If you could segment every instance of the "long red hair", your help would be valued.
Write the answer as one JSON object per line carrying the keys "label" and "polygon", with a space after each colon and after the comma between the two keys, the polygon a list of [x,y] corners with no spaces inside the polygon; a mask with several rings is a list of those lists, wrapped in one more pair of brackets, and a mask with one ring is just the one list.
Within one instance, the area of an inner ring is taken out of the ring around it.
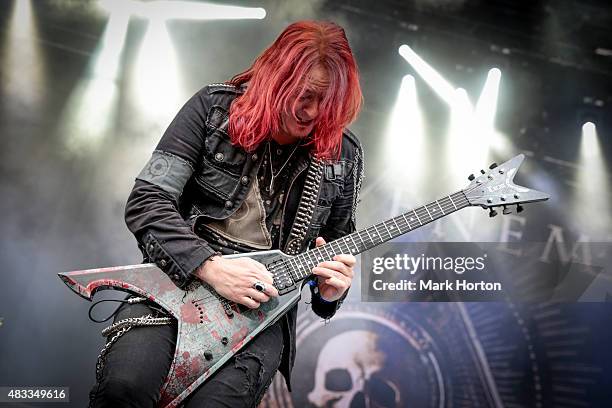
{"label": "long red hair", "polygon": [[248,82],[247,91],[233,102],[230,109],[229,132],[232,142],[251,152],[272,134],[279,132],[281,121],[281,112],[290,108],[295,117],[295,105],[288,107],[290,99],[296,100],[306,91],[307,79],[314,68],[320,65],[326,72],[329,79],[329,85],[321,97],[318,116],[311,141],[315,155],[322,158],[330,158],[339,155],[342,141],[342,130],[355,119],[362,105],[362,98],[357,67],[344,30],[334,22],[300,21],[288,26],[273,43],[257,58],[249,69],[233,77],[228,83],[238,86]]}

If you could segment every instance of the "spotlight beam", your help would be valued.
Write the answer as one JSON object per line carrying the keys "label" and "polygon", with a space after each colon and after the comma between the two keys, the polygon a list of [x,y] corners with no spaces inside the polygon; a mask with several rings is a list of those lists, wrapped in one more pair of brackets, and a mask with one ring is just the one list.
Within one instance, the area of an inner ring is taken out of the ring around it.
{"label": "spotlight beam", "polygon": [[582,129],[581,154],[583,159],[590,159],[599,155],[600,151],[599,141],[597,135],[596,125],[592,122],[587,122],[583,124]]}
{"label": "spotlight beam", "polygon": [[441,98],[450,105],[453,103],[456,88],[447,81],[432,67],[426,62],[415,52],[409,46],[404,44],[399,47],[399,54],[405,59],[436,93]]}
{"label": "spotlight beam", "polygon": [[5,42],[0,49],[0,92],[10,103],[4,102],[4,107],[17,108],[21,111],[26,106],[32,115],[32,110],[41,108],[45,95],[45,86],[47,82],[45,63],[38,38],[38,28],[32,8],[32,0],[16,0],[11,16],[8,21]]}
{"label": "spotlight beam", "polygon": [[[414,77],[410,75],[405,75],[402,80],[395,105],[392,111],[386,137],[386,156],[391,167],[395,169],[396,174],[401,174],[418,179],[422,178],[424,164],[422,160],[425,154],[424,133],[421,113],[418,104],[416,87]],[[413,192],[419,186],[411,185],[410,188]]]}
{"label": "spotlight beam", "polygon": [[212,20],[235,19],[263,19],[266,15],[265,9],[261,8],[230,6],[201,2],[157,0],[147,2],[132,0],[100,0],[100,6],[109,12],[120,12],[128,15],[132,15],[146,19],[169,20],[179,19],[184,20]]}
{"label": "spotlight beam", "polygon": [[605,236],[610,233],[604,228],[608,223],[611,211],[609,177],[604,156],[601,150],[598,132],[596,126],[593,122],[585,122],[582,127],[582,134],[579,157],[579,166],[577,170],[576,179],[578,187],[575,194],[574,208],[572,212],[583,226],[594,235]]}
{"label": "spotlight beam", "polygon": [[490,68],[483,88],[475,105],[471,100],[464,88],[456,88],[422,58],[410,47],[404,44],[400,46],[398,52],[412,67],[427,84],[450,108],[450,122],[448,132],[447,146],[448,162],[452,169],[451,174],[459,175],[469,171],[474,162],[486,162],[491,149],[498,152],[503,152],[509,149],[508,142],[500,133],[495,130],[494,123],[497,109],[501,72],[498,68]]}
{"label": "spotlight beam", "polygon": [[492,68],[488,73],[486,81],[475,108],[475,114],[478,121],[486,131],[492,131],[494,126],[494,121],[496,113],[500,82],[501,80],[501,71],[497,68]]}

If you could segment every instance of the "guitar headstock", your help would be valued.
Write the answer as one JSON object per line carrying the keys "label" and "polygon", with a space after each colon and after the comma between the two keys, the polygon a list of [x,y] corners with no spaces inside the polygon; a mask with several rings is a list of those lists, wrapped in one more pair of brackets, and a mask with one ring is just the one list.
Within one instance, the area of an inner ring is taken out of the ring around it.
{"label": "guitar headstock", "polygon": [[514,184],[513,180],[525,156],[520,154],[500,165],[492,164],[487,171],[481,170],[481,174],[477,176],[472,175],[468,178],[471,182],[463,191],[471,206],[480,206],[484,208],[489,208],[491,217],[496,215],[495,207],[503,207],[503,213],[508,215],[511,211],[510,205],[516,205],[517,212],[521,212],[523,208],[521,204],[533,202],[542,201],[549,199],[549,195],[545,193]]}

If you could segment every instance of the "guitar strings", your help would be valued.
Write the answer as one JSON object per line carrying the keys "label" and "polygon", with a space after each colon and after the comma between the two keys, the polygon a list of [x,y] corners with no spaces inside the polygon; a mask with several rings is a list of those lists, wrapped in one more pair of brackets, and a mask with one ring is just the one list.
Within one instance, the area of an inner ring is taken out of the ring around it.
{"label": "guitar strings", "polygon": [[[328,244],[333,249],[331,244],[336,243],[341,250],[340,246],[342,242],[332,241],[330,243],[301,254],[297,256],[281,262],[282,265],[285,270],[279,277],[284,278],[289,274],[293,281],[299,280],[300,276],[294,276],[291,269],[292,265],[291,266],[292,260],[299,267],[302,262],[295,259],[295,258],[301,256],[305,258],[310,256],[314,256],[316,261],[317,257],[313,252],[316,250],[320,259],[322,256],[322,250],[325,250],[327,256],[329,256],[326,248]],[[448,196],[451,204],[447,202],[442,204],[441,206],[437,199],[436,202],[445,214],[452,210],[451,213],[466,207],[457,208],[453,201],[452,197],[461,194],[457,201],[460,205],[469,204],[469,201],[465,195],[466,191],[468,193],[479,187],[477,184],[474,187],[456,192]],[[381,237],[376,227],[378,224],[374,225],[358,231],[357,237],[361,240],[362,244],[366,244],[361,236],[361,232],[365,232],[370,236],[369,230],[373,229],[381,240],[381,243],[386,242]],[[426,205],[411,210],[415,212],[424,208],[428,211]],[[412,228],[408,222],[404,220],[405,225],[403,227],[407,226],[411,229],[407,232],[417,228]],[[409,211],[408,212],[392,218],[393,219],[399,218],[405,216]],[[350,253],[350,246],[345,243],[345,244]],[[306,269],[308,269],[308,262],[306,262]],[[305,261],[313,261],[310,259],[305,259]],[[345,238],[354,233],[352,233],[342,238]],[[308,252],[312,253],[309,255],[304,255],[309,253]],[[400,223],[403,221],[400,218]],[[391,234],[388,240],[391,239]],[[371,242],[374,243],[373,239]],[[421,224],[421,226],[426,224]]]}
{"label": "guitar strings", "polygon": [[[317,258],[323,258],[322,257],[322,251],[324,250],[329,258],[329,253],[327,252],[326,245],[316,248],[318,256],[314,254],[314,248],[310,255],[301,254],[298,256],[302,256],[306,262],[306,269],[310,269],[308,266],[308,261],[312,262],[312,259],[307,258],[314,257],[316,262]],[[291,271],[292,263],[294,263],[299,267],[302,261],[292,258],[283,262],[285,269],[289,271],[289,275],[291,275],[294,280],[298,280],[295,278],[299,278],[299,276],[294,278]],[[377,235],[381,239],[380,243],[385,242],[382,238],[377,228],[375,228],[378,224],[361,230],[357,236],[362,243],[365,244],[365,242],[361,236],[361,233],[365,231],[370,237],[369,230],[374,229],[376,232],[375,236]],[[445,214],[446,213],[454,208],[455,211],[458,210],[455,205],[452,206],[446,202],[443,206],[438,203]],[[333,241],[328,244],[333,249],[332,243],[336,243],[338,247],[341,251],[341,244],[344,243],[349,251],[351,252],[350,246],[344,241],[339,242]],[[411,230],[413,229],[407,221],[400,219],[400,222],[406,224],[402,227],[408,226]],[[454,196],[462,192],[461,191],[448,196],[450,197]],[[285,278],[288,272],[284,272],[281,276]],[[401,215],[394,218],[399,218],[406,215],[404,214]],[[456,201],[462,205],[459,199]],[[414,209],[416,215],[416,211],[420,208]],[[372,240],[371,242],[373,243],[376,241]],[[419,209],[422,210],[423,206]],[[391,233],[389,239],[391,239]],[[465,196],[463,198],[465,201]],[[451,202],[452,204],[452,197]]]}

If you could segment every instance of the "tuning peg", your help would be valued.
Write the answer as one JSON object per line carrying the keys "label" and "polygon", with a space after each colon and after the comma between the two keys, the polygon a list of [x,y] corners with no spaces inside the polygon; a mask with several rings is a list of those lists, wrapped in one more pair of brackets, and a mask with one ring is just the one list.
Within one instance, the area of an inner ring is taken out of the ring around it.
{"label": "tuning peg", "polygon": [[502,212],[505,215],[507,215],[511,213],[511,209],[506,207],[504,204]]}
{"label": "tuning peg", "polygon": [[497,163],[492,163],[489,167],[489,169],[493,169],[497,167],[498,167]]}
{"label": "tuning peg", "polygon": [[485,170],[480,170],[481,174],[485,174],[486,173]]}
{"label": "tuning peg", "polygon": [[523,211],[524,209],[522,205],[518,204],[517,204],[516,208],[516,212],[519,213]]}
{"label": "tuning peg", "polygon": [[496,211],[492,208],[490,208],[489,217],[491,217],[491,218],[497,215],[497,211]]}
{"label": "tuning peg", "polygon": [[476,177],[472,174],[471,173],[468,177],[469,182],[470,181],[473,181],[475,178]]}

